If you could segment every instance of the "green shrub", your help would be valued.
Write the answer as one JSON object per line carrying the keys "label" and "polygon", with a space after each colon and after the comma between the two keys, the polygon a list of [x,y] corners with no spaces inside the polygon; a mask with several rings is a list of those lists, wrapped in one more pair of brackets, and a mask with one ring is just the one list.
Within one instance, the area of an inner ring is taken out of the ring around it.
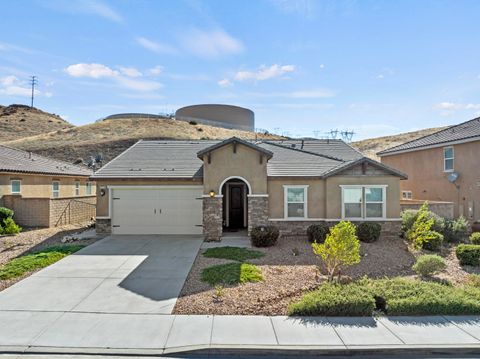
{"label": "green shrub", "polygon": [[196,121],[192,120],[188,122],[190,123],[188,124],[193,125],[197,125],[198,123]]}
{"label": "green shrub", "polygon": [[329,232],[329,228],[327,224],[311,224],[307,229],[307,234],[309,242],[313,243],[314,242],[320,243],[324,243],[327,235]]}
{"label": "green shrub", "polygon": [[269,247],[275,245],[279,236],[279,229],[274,226],[260,226],[252,229],[250,237],[251,237],[251,242],[253,246],[258,247]]}
{"label": "green shrub", "polygon": [[288,311],[288,315],[316,316],[320,315],[325,316],[371,316],[375,308],[375,300],[373,295],[365,288],[355,283],[342,285],[337,283],[325,283],[316,290],[306,294],[298,301],[290,304]]}
{"label": "green shrub", "polygon": [[8,218],[13,218],[14,214],[14,211],[8,208],[4,207],[0,207],[0,224],[3,223],[4,220]]}
{"label": "green shrub", "polygon": [[230,263],[212,266],[204,269],[201,273],[201,277],[202,281],[206,282],[213,286],[220,284],[232,285],[237,284],[242,284],[248,282],[258,282],[263,280],[263,277],[259,268],[253,264],[236,262],[234,263]]}
{"label": "green shrub", "polygon": [[356,230],[355,225],[348,221],[342,221],[331,228],[324,243],[312,243],[312,248],[315,255],[321,258],[326,268],[329,277],[329,281],[332,281],[336,275],[340,276],[341,271],[343,267],[355,264],[360,262],[360,243],[356,235]]}
{"label": "green shrub", "polygon": [[443,235],[435,231],[427,231],[419,235],[418,239],[422,244],[422,248],[428,250],[432,251],[436,251],[440,250],[441,247],[444,239]]}
{"label": "green shrub", "polygon": [[471,234],[469,239],[471,243],[476,245],[480,245],[480,232],[475,232]]}
{"label": "green shrub", "polygon": [[478,288],[480,288],[480,275],[478,274],[470,274],[467,276],[466,285]]}
{"label": "green shrub", "polygon": [[362,222],[357,226],[357,230],[356,232],[359,240],[363,242],[369,243],[374,242],[378,240],[380,236],[382,227],[380,223],[372,222]]}
{"label": "green shrub", "polygon": [[459,244],[456,249],[456,255],[459,260],[461,265],[465,265],[478,266],[480,265],[480,245],[470,244]]}
{"label": "green shrub", "polygon": [[418,214],[418,210],[411,209],[407,209],[401,213],[402,223],[401,229],[404,234],[406,234],[413,226]]}
{"label": "green shrub", "polygon": [[458,217],[460,218],[455,219],[445,220],[445,227],[443,232],[445,241],[453,243],[457,243],[463,241],[467,238],[468,234],[468,221],[462,216]]}
{"label": "green shrub", "polygon": [[206,250],[202,255],[208,258],[214,258],[227,259],[234,260],[242,262],[249,259],[254,259],[259,258],[264,256],[265,254],[259,251],[246,249],[247,248],[233,247],[219,247],[215,248],[211,248]]}
{"label": "green shrub", "polygon": [[409,230],[411,230],[414,224],[418,217],[419,213],[422,209],[426,212],[425,214],[427,219],[433,219],[433,223],[431,229],[439,233],[443,233],[445,226],[445,221],[443,218],[432,212],[428,208],[428,202],[425,202],[422,206],[420,210],[408,209],[401,213],[402,223],[402,232],[406,235]]}
{"label": "green shrub", "polygon": [[3,234],[17,234],[21,232],[22,230],[22,228],[16,224],[12,218],[7,218],[3,220]]}
{"label": "green shrub", "polygon": [[416,262],[412,268],[417,274],[424,276],[430,276],[444,270],[446,268],[446,264],[445,260],[441,257],[437,255],[423,255],[418,258]]}
{"label": "green shrub", "polygon": [[434,215],[428,209],[428,202],[425,202],[421,207],[411,228],[406,233],[407,239],[411,241],[416,249],[421,248],[432,250],[436,250],[439,249],[443,241],[443,235],[439,232],[443,231],[444,226],[442,221],[442,226],[437,224],[438,231],[434,229],[434,225],[439,217]]}

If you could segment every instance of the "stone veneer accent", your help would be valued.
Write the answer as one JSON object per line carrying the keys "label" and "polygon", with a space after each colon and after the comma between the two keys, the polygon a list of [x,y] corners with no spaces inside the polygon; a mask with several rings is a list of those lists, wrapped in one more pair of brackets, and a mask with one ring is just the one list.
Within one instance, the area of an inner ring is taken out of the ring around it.
{"label": "stone veneer accent", "polygon": [[263,225],[269,225],[268,216],[269,212],[268,203],[268,197],[258,197],[248,196],[248,212],[247,216],[248,220],[248,234],[250,235],[252,228]]}
{"label": "stone veneer accent", "polygon": [[222,220],[222,203],[223,197],[203,197],[203,233],[206,241],[220,241],[222,236]]}
{"label": "stone veneer accent", "polygon": [[[339,222],[312,221],[269,221],[269,224],[279,227],[281,237],[289,237],[306,236],[308,227],[313,224],[321,224],[328,223],[329,227]],[[382,225],[381,237],[393,237],[398,238],[401,233],[401,221],[374,221]],[[355,224],[361,223],[361,221],[351,221]]]}
{"label": "stone veneer accent", "polygon": [[111,232],[111,219],[105,219],[98,218],[97,217],[95,226],[97,234],[98,233],[105,234],[110,234]]}
{"label": "stone veneer accent", "polygon": [[[454,202],[429,202],[429,210],[443,218],[450,219],[454,218]],[[401,211],[404,211],[408,209],[419,210],[423,203],[423,201],[412,201],[410,202],[406,200],[401,202]]]}

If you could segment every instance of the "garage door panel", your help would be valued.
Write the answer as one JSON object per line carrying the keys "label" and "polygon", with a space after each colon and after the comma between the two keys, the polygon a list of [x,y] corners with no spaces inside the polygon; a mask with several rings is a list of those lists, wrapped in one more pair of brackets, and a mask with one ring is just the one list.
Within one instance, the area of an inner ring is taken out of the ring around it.
{"label": "garage door panel", "polygon": [[112,217],[113,233],[118,234],[202,234],[202,203],[201,199],[202,191],[202,186],[196,188],[189,187],[163,188],[154,189],[148,188],[113,189],[113,209]]}

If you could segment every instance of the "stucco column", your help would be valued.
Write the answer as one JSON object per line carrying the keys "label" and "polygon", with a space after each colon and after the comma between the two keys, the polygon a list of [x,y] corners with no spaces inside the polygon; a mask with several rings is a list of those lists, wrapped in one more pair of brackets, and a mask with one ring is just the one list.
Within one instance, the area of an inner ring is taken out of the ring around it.
{"label": "stucco column", "polygon": [[220,241],[222,236],[222,197],[203,197],[203,233],[206,241]]}
{"label": "stucco column", "polygon": [[268,196],[252,196],[248,195],[248,234],[250,235],[252,228],[259,226],[268,224]]}

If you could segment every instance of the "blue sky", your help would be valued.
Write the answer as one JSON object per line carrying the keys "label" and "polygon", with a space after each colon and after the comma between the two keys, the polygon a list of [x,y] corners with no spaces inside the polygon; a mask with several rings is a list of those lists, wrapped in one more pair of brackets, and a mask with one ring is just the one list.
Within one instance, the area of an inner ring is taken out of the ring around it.
{"label": "blue sky", "polygon": [[226,103],[248,107],[256,113],[256,127],[294,136],[324,136],[332,129],[355,131],[354,140],[436,126],[458,123],[480,115],[480,55],[478,19],[480,15],[480,1],[388,1],[313,1],[309,0],[205,1],[115,1],[71,0],[33,1],[20,0],[3,2],[0,26],[0,104],[29,103],[28,77],[35,74],[39,79],[36,107],[58,114],[77,125],[89,123],[113,113],[126,112],[162,113],[195,103]]}

